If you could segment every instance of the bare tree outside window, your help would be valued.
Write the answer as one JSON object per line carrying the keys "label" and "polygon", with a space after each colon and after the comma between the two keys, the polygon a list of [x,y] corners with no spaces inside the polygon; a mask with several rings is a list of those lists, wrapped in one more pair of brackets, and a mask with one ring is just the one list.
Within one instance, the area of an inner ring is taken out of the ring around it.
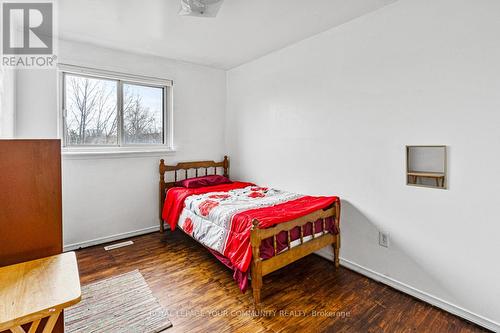
{"label": "bare tree outside window", "polygon": [[[65,120],[65,145],[69,146],[88,145],[103,145],[164,144],[164,98],[165,88],[121,82],[117,80],[105,79],[69,74],[64,74]],[[118,104],[118,95],[122,96],[123,102]],[[118,93],[121,88],[121,94]]]}
{"label": "bare tree outside window", "polygon": [[117,144],[117,82],[108,80],[90,78],[79,76],[67,75],[65,83],[66,93],[65,91],[66,119],[66,139],[68,145],[110,145]]}
{"label": "bare tree outside window", "polygon": [[124,119],[123,123],[124,135],[124,139],[125,143],[134,144],[159,144],[163,143],[163,88],[152,87],[128,84],[123,84],[123,91],[124,100],[123,107],[123,115]]}

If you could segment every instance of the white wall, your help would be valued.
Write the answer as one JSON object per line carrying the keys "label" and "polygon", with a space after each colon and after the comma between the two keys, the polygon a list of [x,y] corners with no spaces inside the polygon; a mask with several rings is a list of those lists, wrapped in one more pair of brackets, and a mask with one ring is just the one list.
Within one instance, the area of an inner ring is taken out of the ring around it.
{"label": "white wall", "polygon": [[408,157],[408,171],[415,171],[436,172],[441,173],[445,172],[446,168],[446,147],[424,147],[414,146],[409,148]]}
{"label": "white wall", "polygon": [[[402,289],[406,287],[441,304],[449,303],[452,310],[500,331],[500,267],[498,263],[500,226],[497,215],[500,206],[499,185],[494,176],[500,168],[499,146],[500,104],[500,2],[491,0],[402,0],[394,4],[237,68],[228,72],[226,141],[232,164],[232,176],[307,194],[338,194],[343,198],[342,223],[342,256],[346,264],[397,282]],[[405,186],[405,148],[407,144],[449,144],[449,191]],[[378,229],[390,233],[390,248],[378,246]]]}
{"label": "white wall", "polygon": [[[65,246],[82,243],[139,230],[152,230],[158,226],[158,163],[163,154],[150,154],[125,158],[104,157],[63,157],[63,225]],[[170,164],[180,160],[221,159],[224,154],[224,122],[226,78],[224,71],[162,58],[132,54],[82,44],[59,41],[58,62],[127,73],[171,79],[174,83],[174,127],[176,153],[165,157]],[[57,76],[54,70],[21,70],[17,82],[17,137],[53,138],[58,137]]]}
{"label": "white wall", "polygon": [[16,70],[0,66],[0,138],[13,138],[15,129],[15,90]]}

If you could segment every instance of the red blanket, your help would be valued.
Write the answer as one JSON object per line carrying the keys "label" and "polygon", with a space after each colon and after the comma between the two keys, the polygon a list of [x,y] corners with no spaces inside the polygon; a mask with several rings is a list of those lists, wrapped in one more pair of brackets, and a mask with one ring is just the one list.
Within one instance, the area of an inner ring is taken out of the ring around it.
{"label": "red blanket", "polygon": [[304,197],[273,206],[249,210],[234,215],[232,220],[230,237],[227,242],[226,247],[225,256],[231,259],[237,268],[244,272],[246,272],[251,261],[252,255],[250,240],[250,234],[252,226],[252,221],[256,218],[259,222],[259,228],[266,228],[304,216],[313,212],[319,209],[325,208],[340,199],[337,197],[320,197],[304,196]]}
{"label": "red blanket", "polygon": [[213,192],[226,192],[235,189],[243,188],[254,185],[252,183],[242,182],[234,182],[229,184],[224,184],[206,187],[196,188],[175,187],[168,190],[164,205],[162,214],[163,220],[169,224],[172,231],[175,230],[180,215],[184,206],[184,202],[187,197],[191,195],[203,194]]}
{"label": "red blanket", "polygon": [[[274,205],[265,207],[247,210],[234,214],[231,219],[231,223],[224,249],[219,251],[230,260],[234,267],[242,272],[247,272],[252,256],[250,242],[250,233],[252,225],[252,221],[256,218],[259,222],[259,227],[264,228],[295,219],[313,212],[319,209],[325,208],[339,200],[339,197],[323,197],[301,196],[299,198]],[[235,183],[193,189],[183,188],[173,188],[168,191],[163,211],[163,218],[170,226],[172,230],[174,230],[184,207],[184,202],[186,198],[192,195],[205,194],[213,192],[226,192],[237,189],[243,189],[254,184],[243,182],[233,182]],[[190,228],[192,235],[192,225]]]}

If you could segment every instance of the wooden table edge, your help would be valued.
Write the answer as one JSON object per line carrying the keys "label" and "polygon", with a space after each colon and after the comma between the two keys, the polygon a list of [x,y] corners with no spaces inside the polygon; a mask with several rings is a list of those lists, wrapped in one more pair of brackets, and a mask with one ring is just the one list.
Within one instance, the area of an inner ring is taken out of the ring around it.
{"label": "wooden table edge", "polygon": [[0,323],[0,332],[5,331],[3,330],[8,330],[12,327],[19,326],[29,323],[33,322],[35,320],[45,318],[80,302],[81,300],[81,290],[80,295],[72,300],[59,305],[55,307],[51,307],[37,312],[29,314],[19,318],[16,318],[7,322]]}
{"label": "wooden table edge", "polygon": [[[60,312],[65,309],[80,302],[82,297],[81,286],[80,281],[78,285],[78,290],[75,297],[65,302],[52,307],[45,308],[25,315],[20,317],[14,318],[4,322],[0,322],[0,332],[7,331],[11,328],[14,327],[30,323],[36,320],[44,318]],[[37,261],[52,257],[63,255],[70,255],[74,261],[76,265],[77,272],[78,274],[78,266],[76,258],[76,254],[74,251],[70,251],[55,255],[44,258],[39,258],[32,261]],[[78,278],[79,281],[79,275]]]}

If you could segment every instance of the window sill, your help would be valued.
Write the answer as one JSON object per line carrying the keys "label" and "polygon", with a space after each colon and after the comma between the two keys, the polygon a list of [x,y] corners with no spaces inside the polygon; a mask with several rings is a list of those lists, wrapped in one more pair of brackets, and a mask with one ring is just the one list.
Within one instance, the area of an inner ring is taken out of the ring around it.
{"label": "window sill", "polygon": [[152,157],[157,157],[172,154],[176,152],[175,149],[166,147],[122,147],[118,148],[62,148],[62,155],[63,159],[102,159],[125,158]]}

